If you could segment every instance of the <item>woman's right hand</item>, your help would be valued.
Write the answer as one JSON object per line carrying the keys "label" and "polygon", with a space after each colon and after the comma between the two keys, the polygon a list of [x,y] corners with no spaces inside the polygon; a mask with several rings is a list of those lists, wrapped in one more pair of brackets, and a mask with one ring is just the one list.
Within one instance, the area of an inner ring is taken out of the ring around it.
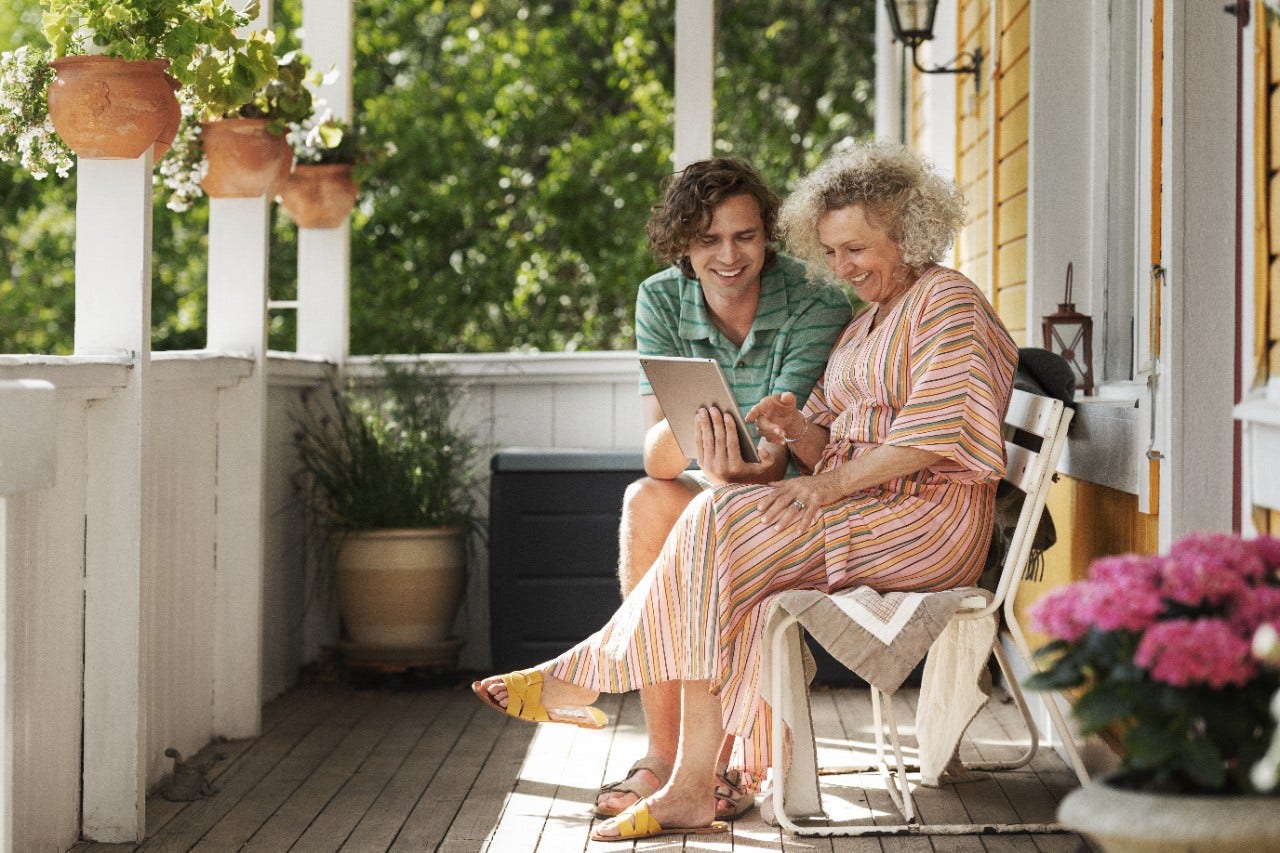
{"label": "woman's right hand", "polygon": [[798,439],[805,429],[806,421],[803,415],[799,412],[795,395],[789,391],[766,396],[745,415],[745,420],[755,423],[761,436],[778,445],[785,445],[788,441]]}

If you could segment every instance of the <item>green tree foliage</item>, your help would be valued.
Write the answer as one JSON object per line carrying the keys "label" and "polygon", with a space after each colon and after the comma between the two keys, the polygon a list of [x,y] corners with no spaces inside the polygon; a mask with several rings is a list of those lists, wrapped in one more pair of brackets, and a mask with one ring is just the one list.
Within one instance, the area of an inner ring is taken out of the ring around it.
{"label": "green tree foliage", "polygon": [[[636,285],[656,268],[645,246],[644,224],[671,164],[674,57],[674,1],[628,0],[586,4],[561,0],[355,0],[356,119],[391,151],[371,169],[352,223],[351,347],[356,353],[598,349],[633,347],[632,314]],[[875,0],[719,0],[715,151],[749,158],[782,191],[842,140],[869,133]],[[0,261],[0,351],[66,351],[71,335],[72,181],[34,183],[0,165]],[[182,214],[156,207],[155,346],[159,349],[203,344],[206,204]],[[290,298],[295,290],[296,233],[286,216],[275,215],[270,287],[273,298]],[[297,4],[277,4],[277,31],[285,43],[296,46]],[[291,311],[272,317],[272,345],[288,346],[293,334]],[[0,15],[0,40],[15,25]]]}

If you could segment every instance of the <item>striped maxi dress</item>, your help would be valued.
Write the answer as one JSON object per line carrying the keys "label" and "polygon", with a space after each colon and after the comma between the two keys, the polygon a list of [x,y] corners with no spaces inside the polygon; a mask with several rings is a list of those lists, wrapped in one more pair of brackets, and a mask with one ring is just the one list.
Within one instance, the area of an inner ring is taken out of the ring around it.
{"label": "striped maxi dress", "polygon": [[1004,468],[1002,428],[1017,358],[1017,347],[977,286],[955,270],[931,265],[873,330],[874,304],[855,316],[834,346],[826,371],[805,407],[805,416],[831,433],[815,474],[852,463],[879,444],[919,448],[944,457],[930,468],[861,491],[825,508],[820,526],[773,529],[760,523],[759,503],[773,486],[722,485],[697,497],[681,517],[652,568],[601,630],[541,668],[555,677],[602,692],[623,692],[667,680],[710,680],[721,701],[725,730],[739,736],[732,762],[757,778],[770,759],[766,706],[759,694],[764,616],[772,594],[791,589],[837,590],[866,584],[878,590],[939,590],[976,582],[989,544],[995,489]]}

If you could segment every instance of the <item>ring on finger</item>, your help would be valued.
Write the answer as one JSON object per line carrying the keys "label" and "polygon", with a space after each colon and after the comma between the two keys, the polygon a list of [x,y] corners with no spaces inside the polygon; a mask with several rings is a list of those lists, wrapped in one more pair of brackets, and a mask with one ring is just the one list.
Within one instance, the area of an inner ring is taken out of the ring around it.
{"label": "ring on finger", "polygon": [[798,500],[793,500],[792,505],[797,509],[803,511],[806,507],[805,503],[797,499]]}

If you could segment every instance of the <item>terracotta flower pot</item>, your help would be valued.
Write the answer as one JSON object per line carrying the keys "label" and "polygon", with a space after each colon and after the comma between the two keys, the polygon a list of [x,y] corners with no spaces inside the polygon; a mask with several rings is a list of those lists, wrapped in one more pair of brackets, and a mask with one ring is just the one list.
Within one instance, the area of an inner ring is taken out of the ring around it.
{"label": "terracotta flower pot", "polygon": [[177,129],[180,110],[175,95],[177,84],[165,71],[169,60],[149,60],[131,61],[101,56],[71,56],[54,59],[51,64],[57,73],[49,88],[48,101],[50,118],[58,135],[77,156],[93,159],[134,159],[159,142],[163,142],[166,149]]}
{"label": "terracotta flower pot", "polygon": [[201,135],[208,171],[200,183],[206,194],[216,198],[246,198],[264,195],[276,179],[291,152],[283,135],[267,132],[265,119],[222,119],[203,124]]}
{"label": "terracotta flower pot", "polygon": [[280,191],[279,201],[300,228],[333,228],[341,225],[354,206],[359,189],[351,176],[352,168],[350,164],[298,164]]}

